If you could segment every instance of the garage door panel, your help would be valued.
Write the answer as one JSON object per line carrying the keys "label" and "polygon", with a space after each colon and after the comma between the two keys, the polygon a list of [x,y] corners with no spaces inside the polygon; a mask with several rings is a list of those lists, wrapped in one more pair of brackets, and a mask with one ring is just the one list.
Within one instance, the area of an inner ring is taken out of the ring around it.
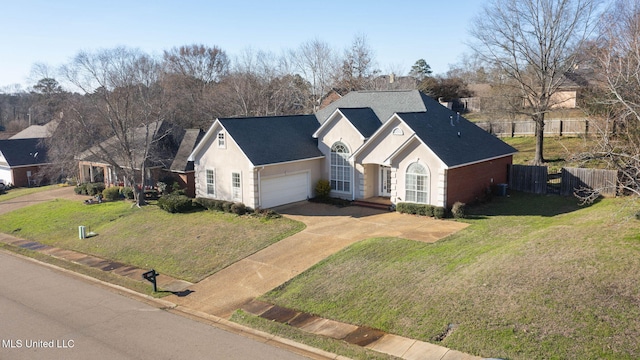
{"label": "garage door panel", "polygon": [[261,181],[262,208],[267,208],[307,199],[309,186],[308,172],[265,179]]}

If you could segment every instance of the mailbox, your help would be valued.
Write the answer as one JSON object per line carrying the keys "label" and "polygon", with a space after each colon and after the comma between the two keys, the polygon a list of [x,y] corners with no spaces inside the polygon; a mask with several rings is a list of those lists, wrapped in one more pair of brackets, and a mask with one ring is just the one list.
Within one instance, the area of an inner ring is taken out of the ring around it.
{"label": "mailbox", "polygon": [[152,283],[153,285],[153,291],[156,292],[157,292],[157,288],[156,277],[160,275],[153,269],[151,269],[151,270],[144,273],[142,275],[144,279]]}

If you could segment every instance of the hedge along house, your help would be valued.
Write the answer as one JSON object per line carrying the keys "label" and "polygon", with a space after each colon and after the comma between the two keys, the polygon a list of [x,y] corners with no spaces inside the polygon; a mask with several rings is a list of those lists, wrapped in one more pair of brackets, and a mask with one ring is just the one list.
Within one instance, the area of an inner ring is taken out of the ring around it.
{"label": "hedge along house", "polygon": [[232,119],[217,119],[189,158],[195,162],[196,196],[242,202],[254,208],[266,208],[314,197],[313,189],[319,179],[330,180],[331,196],[354,200],[382,197],[391,203],[411,202],[450,207],[457,201],[469,202],[480,196],[490,185],[507,182],[507,169],[516,150],[418,91],[364,91],[350,93],[313,115]]}

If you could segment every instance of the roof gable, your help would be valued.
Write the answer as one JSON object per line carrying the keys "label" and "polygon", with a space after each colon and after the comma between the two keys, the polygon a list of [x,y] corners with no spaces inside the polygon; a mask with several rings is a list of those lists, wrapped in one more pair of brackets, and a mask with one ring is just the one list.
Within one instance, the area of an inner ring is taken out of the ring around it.
{"label": "roof gable", "polygon": [[338,109],[345,117],[360,133],[363,137],[368,138],[380,127],[381,123],[380,119],[376,115],[374,111],[370,108],[340,108]]}
{"label": "roof gable", "polygon": [[48,162],[47,155],[47,149],[42,138],[27,138],[23,139],[12,139],[0,140],[0,152],[10,167],[44,164]]}
{"label": "roof gable", "polygon": [[223,118],[218,120],[251,162],[255,166],[286,162],[321,157],[325,156],[318,150],[317,142],[312,136],[319,124],[314,115],[294,115],[292,116],[256,117],[244,118]]}
{"label": "roof gable", "polygon": [[171,165],[170,170],[180,172],[191,171],[194,169],[193,165],[193,161],[189,161],[189,157],[191,153],[199,143],[203,137],[205,133],[200,129],[187,129],[174,159]]}
{"label": "roof gable", "polygon": [[469,121],[443,106],[436,103],[438,106],[429,107],[428,112],[412,113],[400,113],[396,115],[401,119],[414,131],[416,136],[426,145],[449,167],[455,167],[480,161],[510,155],[518,151],[514,148]]}

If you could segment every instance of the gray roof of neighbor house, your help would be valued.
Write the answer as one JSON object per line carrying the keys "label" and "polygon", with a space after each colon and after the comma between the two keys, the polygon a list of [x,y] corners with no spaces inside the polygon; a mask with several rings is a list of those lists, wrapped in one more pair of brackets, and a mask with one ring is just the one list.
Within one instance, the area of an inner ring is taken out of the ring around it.
{"label": "gray roof of neighbor house", "polygon": [[426,95],[417,90],[393,90],[389,91],[353,91],[349,93],[320,110],[315,113],[320,123],[324,123],[333,112],[338,108],[362,108],[367,107],[371,108],[381,122],[386,122],[395,112],[419,112],[426,111],[425,101],[432,100]]}
{"label": "gray roof of neighbor house", "polygon": [[218,119],[222,125],[246,155],[254,166],[265,165],[307,159],[324,156],[318,148],[316,139],[311,136],[320,125],[314,115],[294,115],[292,116],[254,117],[246,118],[224,118]]}
{"label": "gray roof of neighbor house", "polygon": [[[178,126],[165,121],[158,121],[149,125],[149,129],[153,132],[153,157],[146,159],[146,166],[151,167],[160,167],[169,168],[174,159],[183,138],[185,130]],[[90,148],[75,157],[78,160],[88,161],[113,165],[112,161],[123,167],[128,167],[126,158],[119,140],[114,136]],[[141,157],[144,152],[146,140],[146,130],[144,125],[131,130],[130,134],[131,148],[133,150],[134,161],[137,169],[141,165]],[[107,152],[102,152],[103,148]]]}
{"label": "gray roof of neighbor house", "polygon": [[506,156],[517,152],[517,150],[458,114],[443,106],[434,100],[429,99],[426,112],[399,113],[398,115],[417,135],[447,166],[452,167],[468,164],[488,159]]}
{"label": "gray roof of neighbor house", "polygon": [[381,123],[380,119],[379,119],[371,108],[339,108],[339,110],[354,126],[365,138],[368,138],[380,127]]}
{"label": "gray roof of neighbor house", "polygon": [[191,153],[203,137],[205,132],[200,129],[187,129],[185,133],[179,148],[171,165],[170,170],[172,171],[179,172],[194,171],[194,166],[193,161],[189,161],[188,159]]}
{"label": "gray roof of neighbor house", "polygon": [[4,157],[7,165],[11,167],[33,165],[44,164],[48,162],[47,155],[47,150],[42,138],[28,138],[26,139],[10,139],[0,140],[0,151]]}
{"label": "gray roof of neighbor house", "polygon": [[10,137],[10,139],[40,138],[44,138],[51,137],[53,133],[56,129],[59,123],[59,120],[53,120],[48,123],[44,125],[32,125]]}

